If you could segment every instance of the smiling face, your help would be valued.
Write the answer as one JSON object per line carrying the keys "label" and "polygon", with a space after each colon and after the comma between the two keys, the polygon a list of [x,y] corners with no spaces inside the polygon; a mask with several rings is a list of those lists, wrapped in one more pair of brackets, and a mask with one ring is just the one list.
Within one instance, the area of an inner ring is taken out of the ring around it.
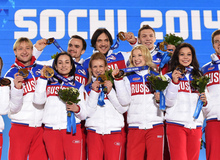
{"label": "smiling face", "polygon": [[106,54],[109,50],[111,46],[110,41],[108,37],[105,33],[103,33],[99,35],[96,41],[95,47],[96,49],[97,50],[103,54]]}
{"label": "smiling face", "polygon": [[83,43],[81,39],[73,38],[71,40],[70,38],[70,42],[69,40],[67,51],[69,55],[70,54],[72,58],[75,58],[76,62],[79,62],[81,55],[86,51],[84,50],[83,49]]}
{"label": "smiling face", "polygon": [[191,64],[192,60],[192,53],[189,47],[184,47],[182,48],[181,48],[179,52],[179,57],[178,55],[179,59],[179,63],[185,67],[187,67]]}
{"label": "smiling face", "polygon": [[138,42],[143,45],[144,45],[151,51],[153,48],[154,50],[154,44],[156,41],[155,32],[154,34],[153,30],[149,29],[143,29],[140,33],[140,37],[138,38]]}
{"label": "smiling face", "polygon": [[132,62],[135,67],[145,66],[146,65],[146,61],[144,56],[140,49],[135,49],[132,54],[131,57],[132,55]]}
{"label": "smiling face", "polygon": [[59,74],[65,77],[68,77],[70,72],[72,68],[71,61],[70,62],[70,57],[66,55],[63,55],[59,56],[59,57],[57,61],[57,65],[56,63],[55,67]]}
{"label": "smiling face", "polygon": [[26,66],[30,65],[32,56],[33,49],[31,45],[27,42],[26,41],[22,41],[17,47],[14,51],[15,55],[18,60],[19,61],[25,66]]}
{"label": "smiling face", "polygon": [[220,34],[219,34],[215,36],[213,40],[213,47],[215,50],[216,54],[220,55]]}
{"label": "smiling face", "polygon": [[105,72],[106,69],[107,71],[107,66],[105,66],[105,64],[104,60],[100,59],[94,59],[93,61],[92,59],[91,66],[91,70],[92,74],[94,77],[98,77],[100,74],[104,74]]}

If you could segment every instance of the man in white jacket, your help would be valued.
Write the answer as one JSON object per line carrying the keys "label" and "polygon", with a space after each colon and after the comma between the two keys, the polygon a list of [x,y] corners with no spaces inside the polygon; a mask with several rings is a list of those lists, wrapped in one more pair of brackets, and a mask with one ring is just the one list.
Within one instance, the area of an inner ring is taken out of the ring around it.
{"label": "man in white jacket", "polygon": [[203,109],[204,113],[205,113],[205,117],[207,120],[207,124],[205,129],[206,147],[206,154],[207,160],[215,160],[220,159],[220,153],[219,155],[220,145],[220,136],[219,138],[220,130],[220,104],[219,100],[220,96],[220,77],[219,73],[220,69],[220,30],[217,30],[212,33],[212,44],[215,51],[215,53],[211,54],[211,59],[212,61],[206,64],[202,67],[202,71],[204,75],[210,76],[210,80],[207,86],[210,95],[209,104],[208,106]]}
{"label": "man in white jacket", "polygon": [[[28,158],[28,156],[30,160],[47,160],[47,156],[42,136],[43,134],[42,120],[43,114],[43,106],[39,105],[35,105],[32,101],[35,89],[36,82],[40,74],[40,70],[43,66],[35,64],[36,57],[32,56],[33,50],[33,44],[29,39],[25,37],[20,37],[14,44],[13,49],[16,57],[15,62],[12,66],[8,71],[5,76],[11,80],[11,98],[15,92],[17,96],[9,101],[17,105],[16,110],[12,110],[12,108],[10,108],[8,115],[12,122],[10,131],[9,135],[10,139],[9,158],[11,160],[23,160]],[[37,45],[39,51],[43,49],[42,45]],[[19,104],[19,103],[22,99],[23,104]],[[27,71],[27,74],[24,72]]]}

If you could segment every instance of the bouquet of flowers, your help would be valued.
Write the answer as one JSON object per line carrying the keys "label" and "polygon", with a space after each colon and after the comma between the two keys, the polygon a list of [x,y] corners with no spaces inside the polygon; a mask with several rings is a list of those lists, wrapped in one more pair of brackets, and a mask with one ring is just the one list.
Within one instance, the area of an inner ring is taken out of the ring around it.
{"label": "bouquet of flowers", "polygon": [[[169,33],[171,34],[166,34],[164,38],[164,40],[161,44],[165,45],[172,44],[172,45],[177,46],[183,42],[184,41],[182,37],[177,36],[174,34]],[[171,60],[172,53],[166,52],[165,52],[162,58],[161,57],[161,62],[159,66],[159,68],[163,68],[164,65],[169,62],[170,58]],[[167,48],[163,46],[162,48],[163,48]],[[165,51],[168,50],[166,49],[165,49]]]}
{"label": "bouquet of flowers", "polygon": [[163,89],[164,91],[167,86],[169,82],[164,75],[158,75],[158,76],[151,74],[147,79],[154,90],[156,90],[156,92],[160,92],[160,108],[161,110],[165,110],[166,106],[165,105],[165,97],[163,93]]}
{"label": "bouquet of flowers", "polygon": [[[206,85],[208,84],[210,78],[207,76],[202,76],[200,77],[194,76],[192,82],[191,80],[191,85],[192,85],[194,89],[198,90],[199,93],[205,92]],[[198,118],[202,108],[203,104],[203,103],[200,99],[200,97],[199,97],[195,111],[193,116],[196,120]]]}
{"label": "bouquet of flowers", "polygon": [[169,44],[173,44],[171,45],[177,46],[183,42],[184,41],[182,37],[177,36],[174,34],[169,33],[171,34],[166,34],[164,38],[164,41],[168,43]]}
{"label": "bouquet of flowers", "polygon": [[61,100],[64,102],[68,104],[77,103],[81,100],[77,98],[79,97],[79,92],[77,88],[69,87],[67,88],[61,88],[58,90],[58,94]]}
{"label": "bouquet of flowers", "polygon": [[[79,92],[77,88],[69,87],[67,88],[60,88],[58,91],[59,98],[64,102],[71,105],[73,103],[77,103],[81,100],[77,98],[79,97]],[[71,111],[67,111],[67,132],[71,132],[72,128],[73,130],[73,134],[76,133],[76,125],[74,113]]]}

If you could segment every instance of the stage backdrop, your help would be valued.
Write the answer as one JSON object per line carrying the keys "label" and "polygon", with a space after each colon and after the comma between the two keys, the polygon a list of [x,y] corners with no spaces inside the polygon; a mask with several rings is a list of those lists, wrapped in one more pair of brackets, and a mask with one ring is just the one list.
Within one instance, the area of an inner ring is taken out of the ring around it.
{"label": "stage backdrop", "polygon": [[[52,0],[0,0],[0,56],[3,58],[4,64],[2,72],[2,77],[14,62],[15,57],[13,51],[13,45],[16,39],[22,36],[30,38],[33,43],[42,38],[55,37],[60,45],[66,50],[68,41],[71,35],[77,34],[85,38],[88,47],[82,58],[87,58],[92,54],[92,50],[90,40],[93,33],[97,28],[104,27],[110,31],[115,41],[118,31],[132,32],[137,36],[138,30],[143,24],[148,24],[154,28],[156,32],[157,43],[162,41],[166,33],[173,33],[184,38],[185,42],[191,43],[195,47],[199,62],[201,66],[210,61],[210,54],[214,52],[211,42],[211,33],[215,30],[220,28],[220,18],[219,1],[215,0],[183,0],[185,1],[170,0],[166,1],[162,0],[102,0]],[[5,121],[4,140],[2,159],[7,159],[8,146],[8,134],[10,127],[10,121],[7,116],[3,116]],[[46,47],[39,60],[49,60],[52,55],[59,51],[55,46],[51,45]],[[120,51],[129,51],[132,49],[128,42],[121,42],[119,47],[115,52]],[[200,159],[205,159],[205,153],[202,149]]]}

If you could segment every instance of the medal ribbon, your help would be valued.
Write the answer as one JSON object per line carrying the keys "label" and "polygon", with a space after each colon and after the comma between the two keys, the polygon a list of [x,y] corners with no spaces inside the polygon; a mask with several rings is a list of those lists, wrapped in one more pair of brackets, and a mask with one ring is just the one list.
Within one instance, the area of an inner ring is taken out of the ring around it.
{"label": "medal ribbon", "polygon": [[112,50],[114,50],[118,48],[119,46],[120,41],[119,36],[117,33],[117,39],[115,43],[112,47],[109,48]]}
{"label": "medal ribbon", "polygon": [[[98,101],[98,105],[102,107],[104,105],[105,105],[104,99],[105,93],[105,91],[103,91],[108,89],[103,85],[100,86],[102,86],[101,89],[100,96],[99,94]],[[100,76],[98,79],[100,82],[103,81]]]}
{"label": "medal ribbon", "polygon": [[163,68],[165,64],[166,64],[170,61],[171,57],[172,56],[168,54],[171,54],[169,52],[165,52],[162,57],[161,60],[159,67],[159,68]]}
{"label": "medal ribbon", "polygon": [[[64,77],[59,74],[54,70],[54,75],[57,77],[65,83],[69,83],[74,81],[74,78],[68,79]],[[48,81],[54,82],[58,81],[53,77],[52,77],[48,79],[50,80]]]}
{"label": "medal ribbon", "polygon": [[130,72],[144,70],[150,68],[147,66],[142,66],[140,67],[133,67],[121,69],[119,69],[125,72],[125,73]]}
{"label": "medal ribbon", "polygon": [[62,52],[65,52],[62,48],[58,43],[55,38],[53,38],[54,40],[53,44]]}
{"label": "medal ribbon", "polygon": [[98,101],[98,105],[102,107],[103,107],[104,104],[105,106],[104,97],[105,95],[104,90],[105,86],[102,86],[100,96],[99,94]]}
{"label": "medal ribbon", "polygon": [[165,97],[163,93],[163,91],[156,90],[156,92],[160,92],[160,100],[159,109],[165,111],[166,107],[165,102]]}
{"label": "medal ribbon", "polygon": [[76,132],[76,122],[74,113],[71,111],[67,111],[67,132],[71,133],[71,130],[74,135]]}
{"label": "medal ribbon", "polygon": [[197,104],[193,117],[195,118],[193,119],[198,119],[199,116],[203,106],[203,103],[200,99],[201,95],[200,94],[198,101],[197,100]]}

